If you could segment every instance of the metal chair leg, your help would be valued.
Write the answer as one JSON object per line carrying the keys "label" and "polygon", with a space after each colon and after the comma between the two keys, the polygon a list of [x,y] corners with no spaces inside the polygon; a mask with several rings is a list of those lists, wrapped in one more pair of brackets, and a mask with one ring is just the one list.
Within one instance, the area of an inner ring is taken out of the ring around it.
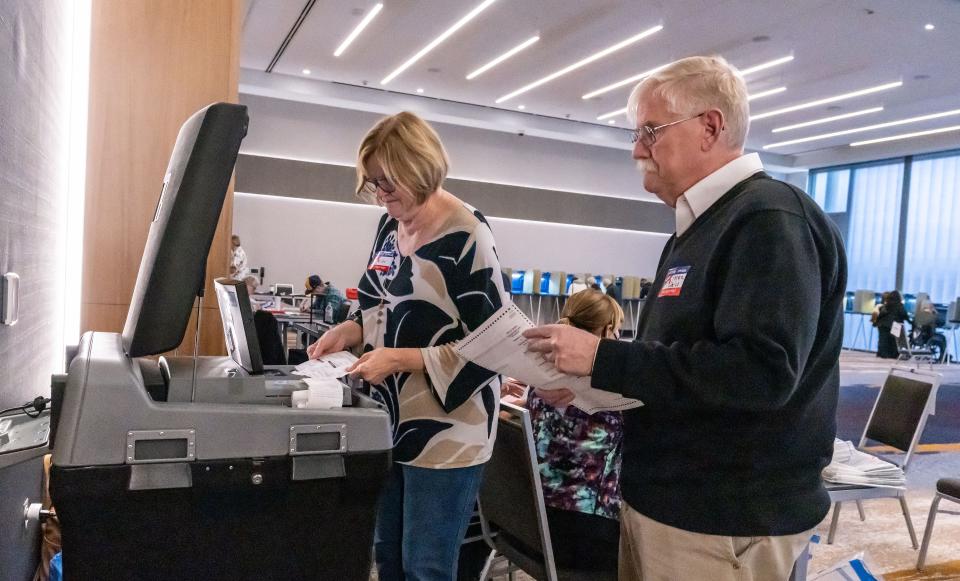
{"label": "metal chair leg", "polygon": [[490,573],[493,563],[497,556],[497,551],[492,548],[486,559],[483,567],[480,574],[479,581],[487,581],[490,577]]}
{"label": "metal chair leg", "polygon": [[830,529],[828,535],[827,544],[833,544],[837,527],[838,525],[839,516],[842,504],[841,502],[835,502],[834,506]]}
{"label": "metal chair leg", "polygon": [[808,544],[804,546],[803,550],[795,562],[794,566],[788,581],[806,581],[807,577],[807,568],[810,557],[809,548],[809,541]]}
{"label": "metal chair leg", "polygon": [[933,530],[938,507],[940,501],[942,497],[938,492],[934,498],[931,505],[920,550],[916,567],[918,571],[922,572]]}
{"label": "metal chair leg", "polygon": [[859,515],[861,522],[865,521],[865,514],[862,502],[861,500],[857,500],[856,503],[858,509]]}
{"label": "metal chair leg", "polygon": [[901,496],[899,499],[910,536],[913,548],[918,550],[919,546],[909,511],[905,496]]}

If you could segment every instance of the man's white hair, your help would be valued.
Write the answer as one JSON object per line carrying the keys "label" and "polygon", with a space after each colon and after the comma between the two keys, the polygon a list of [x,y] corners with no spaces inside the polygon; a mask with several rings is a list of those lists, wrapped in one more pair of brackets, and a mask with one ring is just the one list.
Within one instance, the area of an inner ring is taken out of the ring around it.
{"label": "man's white hair", "polygon": [[653,95],[663,99],[671,113],[681,116],[694,116],[711,109],[716,109],[722,112],[724,119],[725,141],[730,147],[742,149],[749,129],[749,112],[748,95],[745,83],[739,71],[720,56],[697,57],[685,58],[674,62],[639,82],[633,90],[628,101],[627,114],[631,124],[635,124],[638,105],[642,92],[651,91]]}

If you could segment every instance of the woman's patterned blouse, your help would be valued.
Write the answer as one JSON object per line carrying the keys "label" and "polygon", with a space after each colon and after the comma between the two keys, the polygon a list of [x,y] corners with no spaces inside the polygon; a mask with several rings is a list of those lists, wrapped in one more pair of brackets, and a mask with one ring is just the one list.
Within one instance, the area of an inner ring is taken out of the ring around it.
{"label": "woman's patterned blouse", "polygon": [[530,390],[527,407],[530,411],[543,491],[546,505],[554,508],[591,514],[613,519],[619,519],[621,499],[619,484],[623,438],[623,420],[621,412],[598,412],[592,415],[570,406],[563,412],[551,406]]}
{"label": "woman's patterned blouse", "polygon": [[379,347],[420,348],[426,372],[391,374],[382,384],[373,386],[373,397],[386,406],[392,419],[394,444],[393,461],[408,465],[431,468],[456,468],[482,464],[490,458],[496,430],[500,380],[499,375],[459,357],[450,345],[466,336],[509,301],[491,231],[482,214],[465,204],[446,219],[437,236],[408,256],[401,256],[397,243],[398,222],[386,214],[381,218],[367,268],[358,286],[360,310],[351,317],[362,326],[364,353]]}

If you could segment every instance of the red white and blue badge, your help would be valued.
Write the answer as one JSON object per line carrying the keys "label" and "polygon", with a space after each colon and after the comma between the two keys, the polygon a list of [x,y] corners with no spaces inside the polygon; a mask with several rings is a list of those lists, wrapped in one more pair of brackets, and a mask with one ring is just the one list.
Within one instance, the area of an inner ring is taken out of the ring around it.
{"label": "red white and blue badge", "polygon": [[375,256],[368,269],[384,273],[389,272],[397,255],[396,251],[390,250],[380,250]]}
{"label": "red white and blue badge", "polygon": [[671,297],[680,296],[682,287],[685,279],[690,269],[690,266],[682,266],[669,269],[667,273],[662,287],[657,297]]}

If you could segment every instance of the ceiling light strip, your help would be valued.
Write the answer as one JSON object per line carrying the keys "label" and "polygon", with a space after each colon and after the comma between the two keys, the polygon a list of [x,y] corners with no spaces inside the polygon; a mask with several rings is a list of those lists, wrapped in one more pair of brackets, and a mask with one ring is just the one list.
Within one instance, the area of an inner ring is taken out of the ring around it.
{"label": "ceiling light strip", "polygon": [[497,105],[564,75],[604,57],[643,39],[663,29],[663,25],[658,25],[644,31],[596,53],[562,69],[525,86],[496,100]]}
{"label": "ceiling light strip", "polygon": [[[672,63],[667,63],[646,71],[614,83],[583,95],[582,99],[586,100],[610,91],[639,81],[657,72],[666,67]],[[772,60],[741,71],[741,75],[746,75],[791,61],[795,58],[791,55]]]}
{"label": "ceiling light strip", "polygon": [[484,0],[481,4],[476,7],[452,26],[418,52],[412,57],[384,78],[381,82],[382,85],[386,85],[397,76],[407,69],[457,31],[468,23],[496,0]]}
{"label": "ceiling light strip", "polygon": [[767,112],[752,116],[750,120],[754,121],[782,114],[848,99],[895,88],[902,86],[903,81],[897,81],[864,89],[796,105],[783,108]]}
{"label": "ceiling light strip", "polygon": [[849,145],[853,147],[857,147],[867,145],[878,143],[911,138],[956,131],[960,131],[960,125],[953,126],[904,134],[897,135],[851,143]]}
{"label": "ceiling light strip", "polygon": [[874,130],[946,117],[960,115],[960,109],[954,110],[920,116],[851,129],[775,143],[763,146],[763,149],[769,149],[835,137]]}
{"label": "ceiling light strip", "polygon": [[383,7],[383,3],[379,3],[374,6],[334,52],[334,56],[339,57],[379,13]]}
{"label": "ceiling light strip", "polygon": [[885,107],[880,106],[844,114],[817,119],[809,121],[781,127],[775,128],[770,132],[774,133],[778,133],[831,122],[883,111]]}
{"label": "ceiling light strip", "polygon": [[511,49],[475,70],[466,76],[466,80],[471,80],[480,75],[526,48],[539,41],[540,37],[539,36],[535,36],[528,39],[519,45]]}
{"label": "ceiling light strip", "polygon": [[583,95],[582,99],[586,100],[604,93],[641,80],[655,73],[668,66],[668,63],[630,77],[617,82],[602,88]]}
{"label": "ceiling light strip", "polygon": [[603,114],[597,117],[597,120],[603,120],[612,117],[627,113],[627,107],[623,107],[623,108]]}
{"label": "ceiling light strip", "polygon": [[774,60],[747,68],[740,71],[741,75],[744,76],[783,64],[794,60],[794,55],[789,55]]}
{"label": "ceiling light strip", "polygon": [[778,94],[786,91],[786,86],[782,86],[776,88],[748,95],[748,101],[751,101]]}

